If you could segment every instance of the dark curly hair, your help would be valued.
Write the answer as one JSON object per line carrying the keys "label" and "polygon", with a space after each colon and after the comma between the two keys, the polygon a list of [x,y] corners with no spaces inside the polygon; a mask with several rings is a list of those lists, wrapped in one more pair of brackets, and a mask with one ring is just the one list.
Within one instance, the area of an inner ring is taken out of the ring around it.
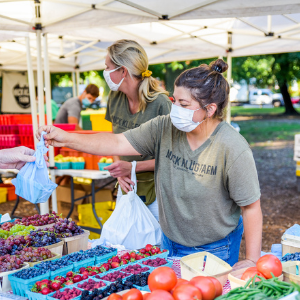
{"label": "dark curly hair", "polygon": [[213,117],[217,118],[222,120],[224,116],[224,112],[228,102],[229,93],[230,89],[227,80],[223,77],[222,73],[228,69],[228,64],[221,59],[216,59],[218,60],[212,62],[208,65],[206,64],[202,64],[198,67],[192,68],[185,71],[178,76],[175,81],[175,87],[183,87],[189,90],[193,98],[194,99],[199,102],[200,106],[205,110],[205,106],[214,103],[217,105],[217,109]]}

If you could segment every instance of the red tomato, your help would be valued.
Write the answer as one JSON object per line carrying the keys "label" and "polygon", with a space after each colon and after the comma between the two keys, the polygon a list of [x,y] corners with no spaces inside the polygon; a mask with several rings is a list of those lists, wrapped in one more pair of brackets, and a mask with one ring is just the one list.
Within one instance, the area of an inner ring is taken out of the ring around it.
{"label": "red tomato", "polygon": [[151,293],[146,293],[144,294],[143,295],[143,300],[148,300],[148,298],[150,294]]}
{"label": "red tomato", "polygon": [[161,290],[157,289],[152,292],[151,293],[147,298],[147,300],[174,300],[173,296],[168,292],[164,290]]}
{"label": "red tomato", "polygon": [[177,287],[183,284],[189,284],[189,281],[184,279],[179,278],[178,277],[177,282],[175,286],[171,291],[171,294],[173,294],[173,292],[175,289]]}
{"label": "red tomato", "polygon": [[202,299],[202,295],[199,289],[193,285],[191,284],[183,284],[177,287],[176,287],[173,293],[173,296],[175,300],[200,300]]}
{"label": "red tomato", "polygon": [[107,300],[122,300],[122,296],[114,293],[110,295]]}
{"label": "red tomato", "polygon": [[138,290],[134,288],[135,289],[130,289],[130,291],[129,291],[123,295],[122,299],[125,300],[143,300],[143,296],[141,292]]}
{"label": "red tomato", "polygon": [[212,300],[215,298],[216,292],[215,286],[212,280],[211,281],[208,277],[202,276],[199,276],[192,278],[190,281],[191,284],[195,286],[201,291],[202,297],[203,300]]}
{"label": "red tomato", "polygon": [[158,290],[163,290],[170,291],[173,289],[177,282],[177,278],[176,274],[173,269],[172,269],[168,267],[160,267],[156,269],[149,275],[148,280],[148,284],[151,291]]}
{"label": "red tomato", "polygon": [[273,275],[277,277],[281,275],[282,273],[282,265],[279,259],[275,256],[271,254],[266,254],[259,259],[256,264],[258,271],[262,273],[263,274],[265,278],[269,279],[272,278],[271,272]]}
{"label": "red tomato", "polygon": [[[252,278],[256,275],[260,276],[264,278],[265,278],[263,274],[261,272],[260,273],[256,267],[251,267],[247,269],[246,269],[244,273],[242,274],[241,279],[247,281],[251,278]],[[258,278],[256,278],[255,281],[260,281],[260,279]]]}
{"label": "red tomato", "polygon": [[219,280],[214,277],[208,277],[212,282],[213,280],[214,286],[215,284],[216,293],[215,297],[221,296],[223,291],[223,288]]}

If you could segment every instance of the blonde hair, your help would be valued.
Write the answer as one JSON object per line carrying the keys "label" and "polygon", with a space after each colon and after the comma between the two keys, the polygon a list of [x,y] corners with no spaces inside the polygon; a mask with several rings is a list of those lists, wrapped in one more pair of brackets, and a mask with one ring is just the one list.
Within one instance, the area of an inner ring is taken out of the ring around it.
{"label": "blonde hair", "polygon": [[151,76],[147,77],[142,76],[142,72],[143,73],[148,70],[148,58],[146,53],[143,47],[135,41],[123,39],[117,41],[106,50],[108,50],[108,54],[112,62],[117,66],[122,66],[126,67],[130,76],[141,80],[139,87],[139,111],[144,111],[146,108],[148,102],[152,102],[157,98],[159,94],[163,94],[168,95],[169,93],[159,86],[159,82]]}

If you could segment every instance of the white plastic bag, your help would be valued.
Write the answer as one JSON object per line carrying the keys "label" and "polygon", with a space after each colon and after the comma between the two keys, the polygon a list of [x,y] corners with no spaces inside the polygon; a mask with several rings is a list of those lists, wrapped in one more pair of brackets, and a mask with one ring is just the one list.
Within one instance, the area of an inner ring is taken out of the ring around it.
{"label": "white plastic bag", "polygon": [[158,222],[147,207],[136,193],[137,186],[136,181],[136,174],[135,172],[136,164],[135,160],[132,164],[131,179],[135,184],[132,191],[127,194],[122,196],[119,202],[111,216],[106,222],[103,227],[100,239],[101,243],[105,241],[115,245],[122,245],[127,249],[138,249],[142,248],[147,244],[151,244],[153,245],[160,244],[162,236],[161,228]]}

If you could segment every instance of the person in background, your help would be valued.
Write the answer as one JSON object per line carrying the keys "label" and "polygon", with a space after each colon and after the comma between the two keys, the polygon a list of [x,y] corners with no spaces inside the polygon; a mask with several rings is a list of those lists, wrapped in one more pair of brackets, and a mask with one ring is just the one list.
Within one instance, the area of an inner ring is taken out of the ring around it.
{"label": "person in background", "polygon": [[[59,110],[59,108],[56,102],[52,99],[51,100],[52,119],[53,123],[56,118],[57,114]],[[45,90],[44,93],[44,110],[45,114],[47,114],[46,107],[46,101]],[[38,100],[38,90],[36,86],[36,100]]]}
{"label": "person in background", "polygon": [[93,103],[95,100],[99,95],[99,87],[93,84],[89,84],[81,95],[77,97],[71,98],[64,102],[62,106],[60,108],[57,114],[55,121],[56,124],[76,124],[76,126],[75,130],[81,130],[80,125],[79,127],[80,115],[82,108],[82,104],[86,107]]}
{"label": "person in background", "polygon": [[[136,42],[131,40],[119,40],[109,47],[105,62],[106,68],[103,73],[105,79],[111,91],[108,97],[107,109],[105,119],[111,122],[114,133],[122,133],[130,129],[135,128],[148,121],[160,115],[166,115],[170,113],[171,107],[171,101],[167,98],[168,93],[159,86],[159,82],[151,76],[152,72],[148,70],[148,57],[143,47]],[[114,156],[115,163],[106,168],[112,176],[118,179],[119,186],[117,200],[117,204],[122,195],[122,190],[127,193],[131,188],[131,161],[137,161],[136,171],[137,175],[137,194],[147,206],[158,221],[158,205],[156,199],[154,180],[154,168],[155,162],[154,157],[147,155],[141,156]]]}
{"label": "person in background", "polygon": [[[0,150],[0,169],[16,169],[20,170],[27,162],[32,162],[37,158],[32,155],[36,152],[32,149],[28,148],[24,146],[20,146],[20,147],[5,149]],[[45,160],[47,160],[47,158],[45,155]]]}

